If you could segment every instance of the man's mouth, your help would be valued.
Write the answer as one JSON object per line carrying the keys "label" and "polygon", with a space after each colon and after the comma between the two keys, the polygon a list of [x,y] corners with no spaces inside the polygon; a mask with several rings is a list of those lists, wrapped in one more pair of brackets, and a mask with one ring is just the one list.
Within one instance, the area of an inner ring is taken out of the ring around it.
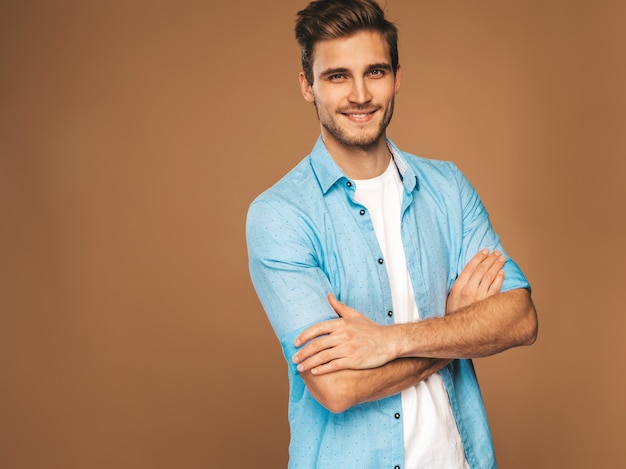
{"label": "man's mouth", "polygon": [[348,111],[342,112],[340,113],[342,114],[350,119],[358,121],[367,120],[373,116],[373,114],[378,110],[376,109],[372,109],[374,110],[363,111],[361,110],[357,112],[352,112]]}
{"label": "man's mouth", "polygon": [[369,110],[356,110],[352,111],[348,110],[344,111],[341,111],[342,114],[359,117],[363,117],[370,114],[374,113],[377,109],[373,109]]}

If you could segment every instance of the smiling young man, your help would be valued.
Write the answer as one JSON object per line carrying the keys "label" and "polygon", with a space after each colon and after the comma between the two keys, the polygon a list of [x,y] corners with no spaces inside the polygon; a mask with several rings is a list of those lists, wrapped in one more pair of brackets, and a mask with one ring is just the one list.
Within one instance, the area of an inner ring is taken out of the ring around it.
{"label": "smiling young man", "polygon": [[475,190],[453,164],[417,157],[401,151],[385,136],[401,81],[395,25],[386,20],[380,7],[371,0],[318,0],[297,14],[296,36],[301,48],[303,70],[299,78],[303,98],[315,106],[322,133],[310,155],[251,204],[246,225],[251,277],[264,308],[281,343],[289,368],[290,395],[289,412],[291,435],[289,468],[494,468],[496,464],[488,424],[471,360],[535,341],[537,321],[526,278],[503,249]]}
{"label": "smiling young man", "polygon": [[391,159],[385,138],[385,132],[393,114],[394,98],[400,87],[400,71],[397,65],[392,65],[387,45],[379,32],[364,30],[338,40],[322,40],[316,44],[313,64],[310,77],[302,71],[299,76],[302,93],[306,100],[314,104],[321,125],[322,139],[327,149],[341,169],[355,178],[368,179],[382,174]]}

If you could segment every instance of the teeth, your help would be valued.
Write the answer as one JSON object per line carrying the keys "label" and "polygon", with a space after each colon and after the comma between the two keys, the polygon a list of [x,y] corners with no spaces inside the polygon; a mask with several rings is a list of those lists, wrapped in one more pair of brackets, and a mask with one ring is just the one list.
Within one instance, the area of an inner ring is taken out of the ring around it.
{"label": "teeth", "polygon": [[351,117],[361,118],[364,117],[365,117],[369,114],[350,114]]}

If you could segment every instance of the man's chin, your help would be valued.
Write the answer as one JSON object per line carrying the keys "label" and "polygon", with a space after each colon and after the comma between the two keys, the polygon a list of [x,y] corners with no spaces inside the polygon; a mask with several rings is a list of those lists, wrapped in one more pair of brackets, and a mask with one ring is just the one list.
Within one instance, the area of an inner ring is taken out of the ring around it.
{"label": "man's chin", "polygon": [[376,128],[362,129],[347,128],[346,126],[328,126],[323,124],[325,131],[336,141],[343,146],[362,149],[368,149],[376,146],[384,136],[384,129],[382,130],[377,126]]}
{"label": "man's chin", "polygon": [[370,148],[376,146],[380,141],[383,137],[382,133],[374,135],[357,135],[347,136],[342,142],[344,145],[349,146],[361,148]]}

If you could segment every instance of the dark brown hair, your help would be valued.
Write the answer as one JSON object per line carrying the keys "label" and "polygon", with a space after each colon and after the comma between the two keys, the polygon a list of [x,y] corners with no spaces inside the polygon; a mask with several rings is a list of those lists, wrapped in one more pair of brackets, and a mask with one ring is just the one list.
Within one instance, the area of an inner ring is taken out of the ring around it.
{"label": "dark brown hair", "polygon": [[398,53],[397,40],[398,34],[396,26],[385,18],[383,10],[374,0],[314,0],[306,8],[298,12],[295,30],[296,39],[300,47],[303,72],[308,82],[313,85],[313,50],[316,43],[321,40],[334,39],[350,35],[359,31],[366,30],[380,32],[387,44],[390,52],[392,69],[396,73],[398,65]]}

